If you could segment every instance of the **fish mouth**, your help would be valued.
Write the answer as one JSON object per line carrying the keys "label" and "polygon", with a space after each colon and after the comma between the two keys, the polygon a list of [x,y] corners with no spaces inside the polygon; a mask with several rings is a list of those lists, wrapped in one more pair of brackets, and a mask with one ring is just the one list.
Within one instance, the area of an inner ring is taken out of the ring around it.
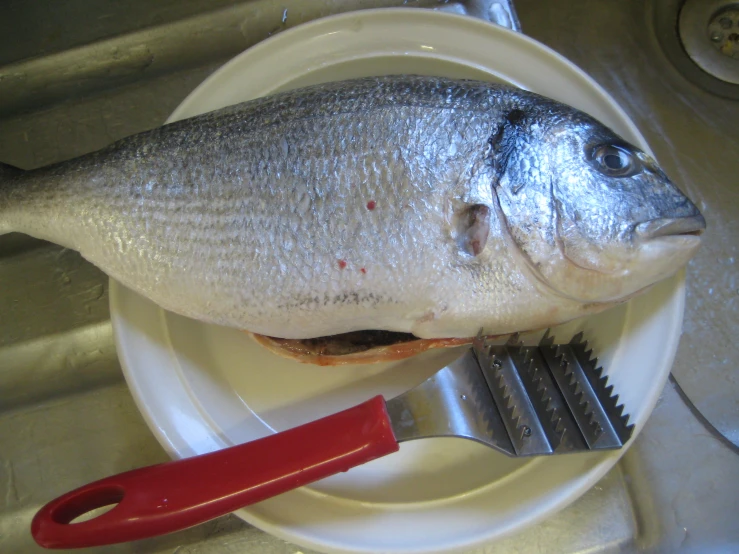
{"label": "fish mouth", "polygon": [[665,237],[690,235],[695,236],[700,236],[706,227],[706,221],[702,215],[698,215],[676,218],[660,218],[640,223],[635,228],[635,234],[640,238],[644,240],[648,240]]}

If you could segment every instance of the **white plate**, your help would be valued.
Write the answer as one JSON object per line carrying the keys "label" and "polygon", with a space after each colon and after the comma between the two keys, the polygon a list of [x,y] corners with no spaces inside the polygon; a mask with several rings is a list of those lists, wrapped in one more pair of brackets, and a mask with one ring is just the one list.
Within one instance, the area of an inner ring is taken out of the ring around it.
{"label": "white plate", "polygon": [[[328,552],[435,552],[463,550],[523,528],[566,506],[589,488],[615,464],[624,451],[524,460],[511,459],[472,442],[460,439],[430,439],[403,444],[399,453],[239,511],[238,515],[259,528],[301,545]],[[111,312],[119,354],[130,389],[153,432],[173,458],[193,455],[261,437],[350,406],[381,392],[388,398],[411,387],[442,366],[453,352],[431,353],[398,363],[368,366],[325,368],[290,362],[268,353],[239,331],[204,324],[169,313],[111,281]],[[169,120],[179,119],[270,93],[312,83],[373,74],[420,73],[506,81],[571,104],[593,115],[645,150],[648,146],[628,117],[598,85],[568,61],[529,38],[471,18],[430,11],[393,9],[357,12],[319,20],[282,33],[241,54],[212,75],[182,103]],[[656,286],[648,294],[601,315],[569,324],[556,332],[558,340],[568,340],[575,330],[585,329],[640,430],[654,406],[671,367],[681,328],[684,292],[681,275]]]}

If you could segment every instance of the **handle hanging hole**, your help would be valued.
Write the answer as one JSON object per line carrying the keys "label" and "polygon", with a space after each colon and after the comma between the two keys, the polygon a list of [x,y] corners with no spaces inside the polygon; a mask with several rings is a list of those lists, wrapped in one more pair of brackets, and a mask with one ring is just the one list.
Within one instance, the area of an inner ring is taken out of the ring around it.
{"label": "handle hanging hole", "polygon": [[94,519],[106,513],[116,507],[119,503],[112,503],[107,505],[99,507],[84,513],[78,516],[69,523],[73,525]]}
{"label": "handle hanging hole", "polygon": [[52,510],[51,517],[57,524],[77,524],[97,518],[116,507],[124,499],[124,489],[118,486],[107,485],[97,489],[87,489],[69,498]]}

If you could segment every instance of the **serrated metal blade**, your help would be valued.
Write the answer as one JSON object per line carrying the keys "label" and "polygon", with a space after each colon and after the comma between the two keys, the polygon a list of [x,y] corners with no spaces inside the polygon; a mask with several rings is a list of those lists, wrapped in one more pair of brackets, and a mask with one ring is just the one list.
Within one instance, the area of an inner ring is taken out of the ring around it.
{"label": "serrated metal blade", "polygon": [[632,437],[634,425],[628,423],[629,419],[628,414],[624,414],[624,405],[619,403],[619,396],[613,393],[613,385],[609,385],[607,377],[603,375],[603,368],[599,366],[597,359],[592,356],[592,350],[587,350],[587,343],[582,340],[581,335],[578,342],[570,342],[571,349],[583,370],[608,418],[623,445]]}
{"label": "serrated metal blade", "polygon": [[387,402],[387,407],[396,438],[399,442],[424,437],[455,436],[476,440],[510,456],[534,456],[603,449],[619,448],[630,438],[633,430],[623,409],[592,353],[579,334],[568,344],[556,344],[548,330],[538,346],[524,346],[518,335],[511,336],[506,344],[500,345],[479,334],[462,356],[413,389]]}
{"label": "serrated metal blade", "polygon": [[473,349],[490,390],[517,456],[528,456],[554,453],[541,422],[534,408],[514,362],[509,354],[510,346],[491,346],[477,339],[473,344]]}
{"label": "serrated metal blade", "polygon": [[576,422],[569,411],[560,391],[555,383],[539,347],[525,347],[518,349],[508,349],[514,361],[519,368],[519,374],[526,389],[530,400],[554,453],[563,453],[586,449],[586,444]]}
{"label": "serrated metal blade", "polygon": [[623,445],[622,441],[613,426],[588,378],[582,365],[569,344],[558,347],[547,346],[541,347],[541,352],[558,387],[589,449],[608,449],[617,448]]}

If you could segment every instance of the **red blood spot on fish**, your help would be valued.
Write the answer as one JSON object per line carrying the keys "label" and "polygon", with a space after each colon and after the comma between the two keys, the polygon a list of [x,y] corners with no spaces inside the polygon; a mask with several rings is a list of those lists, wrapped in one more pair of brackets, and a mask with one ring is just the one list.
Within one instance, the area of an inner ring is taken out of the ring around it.
{"label": "red blood spot on fish", "polygon": [[364,274],[368,273],[367,272],[366,268],[363,267],[359,270]]}
{"label": "red blood spot on fish", "polygon": [[376,203],[374,200],[370,200],[367,204],[367,209],[371,211],[375,209],[376,205]]}
{"label": "red blood spot on fish", "polygon": [[341,259],[339,260],[338,261],[338,267],[341,269],[345,269],[347,265],[347,263],[345,260]]}

